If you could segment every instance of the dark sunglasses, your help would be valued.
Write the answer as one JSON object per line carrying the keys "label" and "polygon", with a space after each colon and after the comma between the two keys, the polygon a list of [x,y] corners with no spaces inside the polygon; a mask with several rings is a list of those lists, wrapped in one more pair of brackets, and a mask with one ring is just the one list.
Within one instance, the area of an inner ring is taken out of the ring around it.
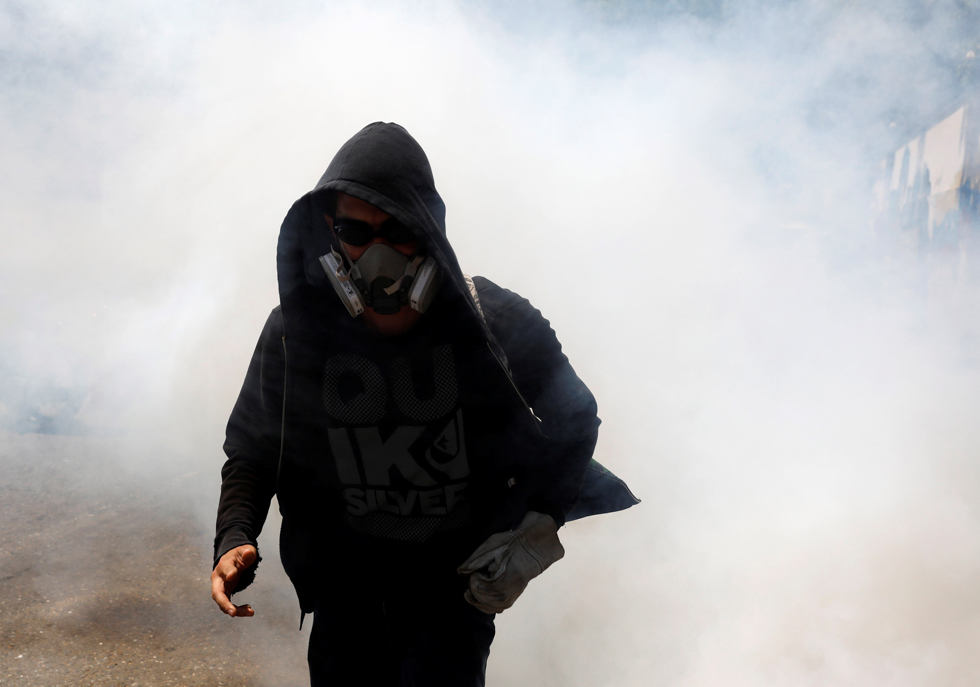
{"label": "dark sunglasses", "polygon": [[334,229],[339,240],[349,245],[356,246],[362,246],[379,237],[386,239],[390,244],[401,244],[415,240],[416,236],[408,227],[394,218],[390,218],[382,224],[379,231],[375,231],[371,225],[363,221],[348,219],[337,219],[334,224]]}

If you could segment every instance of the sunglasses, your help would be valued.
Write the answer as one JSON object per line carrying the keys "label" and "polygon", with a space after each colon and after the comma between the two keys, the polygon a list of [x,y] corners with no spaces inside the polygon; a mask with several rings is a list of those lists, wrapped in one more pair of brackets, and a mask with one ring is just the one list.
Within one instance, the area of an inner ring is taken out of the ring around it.
{"label": "sunglasses", "polygon": [[416,236],[408,227],[394,218],[390,218],[382,224],[379,231],[375,231],[371,225],[363,221],[348,219],[337,219],[334,224],[334,229],[339,240],[351,246],[364,246],[376,238],[383,238],[392,244],[401,244],[415,240]]}

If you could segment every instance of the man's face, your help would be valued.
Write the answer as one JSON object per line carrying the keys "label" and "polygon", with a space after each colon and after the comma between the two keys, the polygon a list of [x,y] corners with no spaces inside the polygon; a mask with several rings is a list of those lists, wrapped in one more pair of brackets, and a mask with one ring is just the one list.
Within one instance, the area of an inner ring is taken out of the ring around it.
{"label": "man's face", "polygon": [[[421,316],[419,312],[403,304],[397,313],[389,314],[379,314],[371,307],[366,307],[361,317],[370,330],[385,336],[390,336],[405,333],[415,325]],[[336,219],[339,223],[344,220],[363,222],[371,226],[374,232],[379,232],[382,226],[391,216],[375,206],[339,191],[336,198]],[[364,245],[358,246],[342,243],[350,259],[356,261],[373,245],[384,244],[407,256],[413,255],[418,249],[418,240],[394,244],[380,234]],[[334,218],[324,215],[330,230],[334,231]]]}

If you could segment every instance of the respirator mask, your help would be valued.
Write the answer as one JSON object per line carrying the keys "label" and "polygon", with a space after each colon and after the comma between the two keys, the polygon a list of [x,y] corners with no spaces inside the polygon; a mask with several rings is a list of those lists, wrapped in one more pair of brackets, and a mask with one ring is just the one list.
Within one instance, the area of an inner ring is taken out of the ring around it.
{"label": "respirator mask", "polygon": [[330,252],[319,257],[319,261],[338,296],[352,317],[358,317],[368,305],[379,314],[395,314],[404,304],[423,314],[429,307],[441,283],[441,273],[434,258],[418,253],[408,257],[386,244],[376,244],[367,249],[357,261],[351,260],[343,244],[363,246],[379,235],[394,244],[406,243],[416,238],[409,228],[392,218],[383,224],[379,232],[375,232],[371,226],[364,222],[349,220],[338,220],[334,227],[341,253],[332,247]]}

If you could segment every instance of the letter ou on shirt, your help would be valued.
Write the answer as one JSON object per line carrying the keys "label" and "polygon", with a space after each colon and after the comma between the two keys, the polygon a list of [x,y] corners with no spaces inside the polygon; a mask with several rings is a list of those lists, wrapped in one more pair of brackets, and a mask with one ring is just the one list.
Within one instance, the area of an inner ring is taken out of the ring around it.
{"label": "letter ou on shirt", "polygon": [[[325,366],[323,393],[324,406],[331,417],[354,428],[334,427],[327,432],[341,483],[349,485],[391,486],[390,471],[394,469],[412,486],[424,488],[465,479],[469,474],[461,410],[452,417],[446,417],[456,406],[459,397],[451,345],[443,345],[432,350],[432,398],[421,398],[416,391],[408,358],[403,356],[391,363],[391,395],[402,414],[421,425],[399,425],[384,439],[377,426],[365,426],[379,422],[387,410],[388,388],[378,366],[361,356],[345,354],[332,357]],[[429,469],[422,466],[410,450],[425,430],[426,423],[444,416],[448,422],[429,447],[419,447]],[[359,383],[357,393],[344,400],[340,388],[343,375],[353,375]]]}
{"label": "letter ou on shirt", "polygon": [[[323,384],[323,403],[328,414],[344,424],[359,425],[378,423],[385,414],[388,397],[387,384],[377,365],[363,357],[355,354],[340,354],[330,358],[325,365]],[[391,393],[398,408],[404,415],[418,422],[425,423],[446,415],[454,409],[458,399],[458,392],[455,367],[451,345],[445,344],[431,350],[434,396],[426,399],[420,398],[413,383],[411,366],[407,356],[398,357],[391,364]],[[359,380],[361,391],[344,400],[340,392],[340,381],[346,375],[352,375]]]}

